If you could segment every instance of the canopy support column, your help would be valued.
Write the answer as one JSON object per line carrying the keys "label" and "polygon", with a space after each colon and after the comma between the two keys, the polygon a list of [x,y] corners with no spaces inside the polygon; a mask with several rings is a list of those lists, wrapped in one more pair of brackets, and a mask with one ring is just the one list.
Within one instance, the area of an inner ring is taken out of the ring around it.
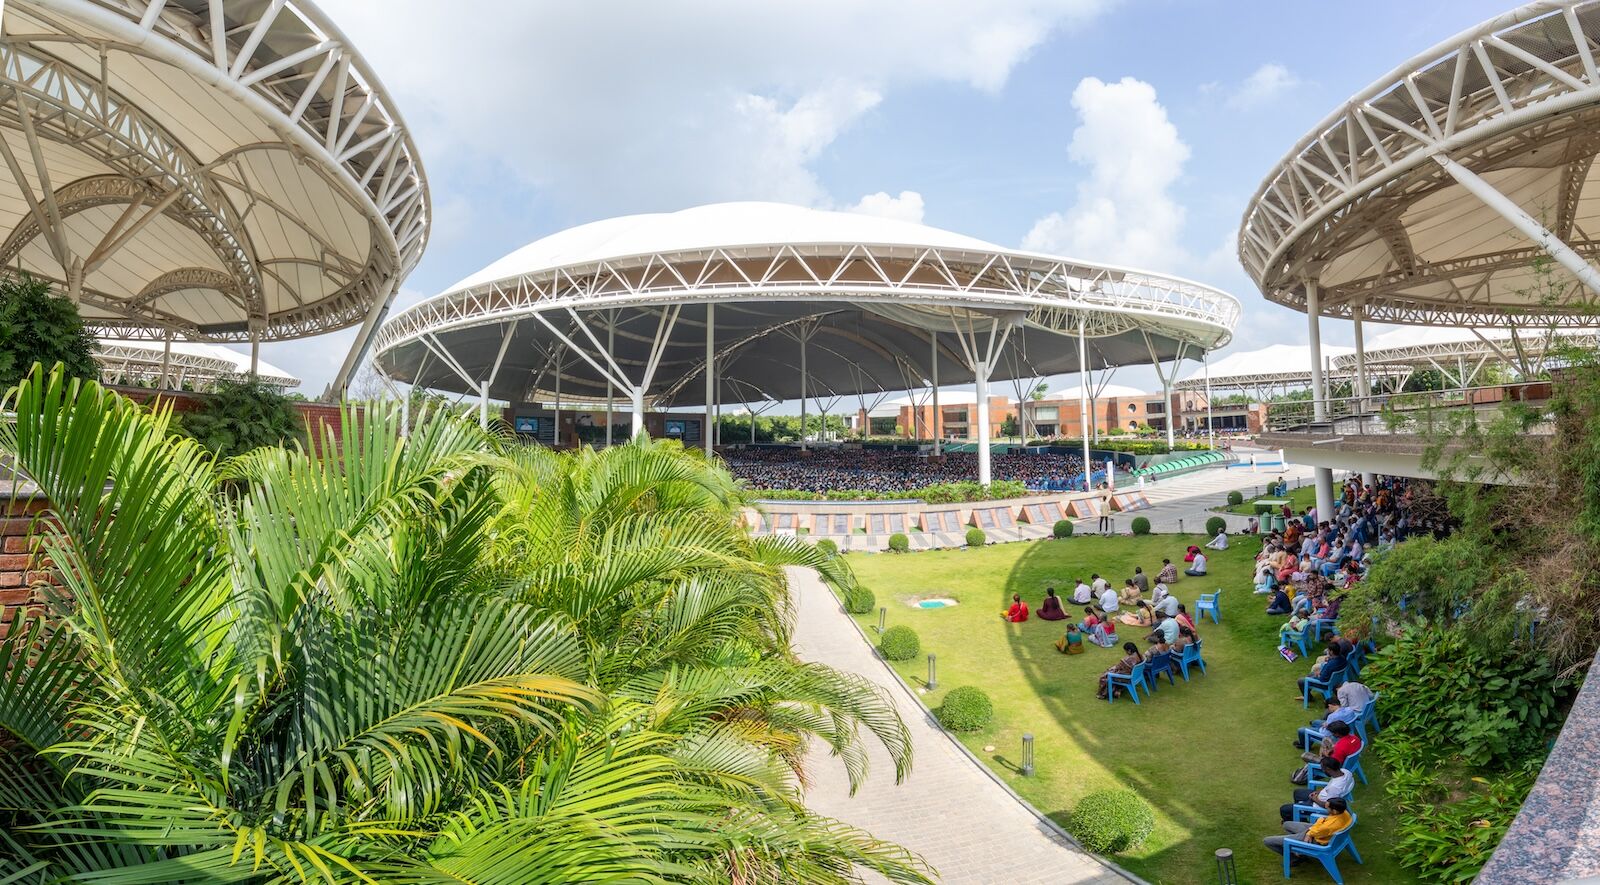
{"label": "canopy support column", "polygon": [[555,375],[554,387],[553,420],[554,428],[552,440],[552,448],[560,449],[562,441],[561,402],[562,373],[564,360],[564,350],[558,349],[554,367]]}
{"label": "canopy support column", "polygon": [[1090,451],[1090,418],[1089,377],[1090,373],[1087,356],[1086,332],[1087,316],[1080,316],[1078,333],[1080,377],[1080,429],[1082,440],[1084,475],[1084,488],[1086,492],[1092,490],[1092,457]]}
{"label": "canopy support column", "polygon": [[1205,378],[1205,389],[1207,416],[1206,420],[1207,424],[1208,444],[1209,448],[1214,451],[1216,447],[1215,442],[1211,381],[1209,373],[1209,349],[1203,349],[1202,354]]}
{"label": "canopy support column", "polygon": [[168,389],[172,348],[173,333],[169,330],[164,333],[164,345],[160,379],[157,389]]}
{"label": "canopy support column", "polygon": [[938,458],[941,454],[941,418],[939,400],[938,355],[937,332],[930,331],[931,361],[931,399],[930,434],[933,440],[933,455]]}
{"label": "canopy support column", "polygon": [[[1305,284],[1308,329],[1312,374],[1313,417],[1319,423],[1329,421],[1329,415],[1320,334],[1320,295],[1317,281],[1308,280]],[[1316,467],[1315,472],[1315,491],[1318,522],[1331,519],[1333,510],[1332,468]]]}
{"label": "canopy support column", "polygon": [[800,444],[802,453],[808,449],[807,435],[807,428],[808,412],[807,408],[808,390],[808,354],[809,328],[802,331],[799,341],[800,345],[800,396],[801,400],[800,431]]}
{"label": "canopy support column", "polygon": [[975,365],[975,401],[978,441],[979,481],[981,485],[988,486],[992,480],[992,461],[990,447],[990,439],[991,431],[988,404],[988,386],[991,367],[987,361],[978,361]]}
{"label": "canopy support column", "polygon": [[1441,153],[1432,158],[1454,179],[1482,202],[1504,218],[1526,236],[1531,239],[1593,292],[1600,294],[1600,271],[1586,261],[1567,244],[1543,226],[1528,213],[1482,178],[1450,158]]}
{"label": "canopy support column", "polygon": [[[1367,371],[1364,338],[1364,304],[1358,304],[1353,307],[1352,314],[1356,363],[1355,393],[1358,398],[1356,412],[1363,415],[1367,414],[1371,389]],[[1375,485],[1375,474],[1369,470],[1362,473],[1362,483],[1368,487]]]}
{"label": "canopy support column", "polygon": [[259,370],[260,342],[259,332],[253,329],[251,330],[251,355],[249,375],[250,381],[254,382],[258,380]]}
{"label": "canopy support column", "polygon": [[706,310],[705,361],[705,390],[706,394],[705,421],[702,430],[704,452],[709,456],[714,450],[716,384],[715,371],[715,304],[708,304]]}
{"label": "canopy support column", "polygon": [[[607,378],[607,386],[605,443],[609,447],[613,442],[613,426],[615,415],[614,403],[616,387],[608,373]],[[615,344],[615,311],[611,311],[608,316],[607,323],[607,346],[608,352],[614,352]]]}

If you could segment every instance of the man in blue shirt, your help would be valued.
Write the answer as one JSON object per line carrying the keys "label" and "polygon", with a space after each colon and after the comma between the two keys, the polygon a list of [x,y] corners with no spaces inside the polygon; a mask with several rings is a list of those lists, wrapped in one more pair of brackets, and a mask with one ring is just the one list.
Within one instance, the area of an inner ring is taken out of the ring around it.
{"label": "man in blue shirt", "polygon": [[1342,722],[1353,729],[1361,714],[1361,710],[1347,708],[1341,705],[1338,695],[1327,697],[1325,718],[1311,721],[1310,727],[1299,728],[1295,745],[1298,749],[1308,750],[1320,743],[1328,736],[1328,726],[1336,722]]}
{"label": "man in blue shirt", "polygon": [[[1342,653],[1342,645],[1334,639],[1329,641],[1323,658],[1319,659],[1322,663],[1312,671],[1312,677],[1325,683],[1332,679],[1334,675],[1343,672],[1347,665],[1347,660]],[[1298,686],[1303,696],[1307,690],[1306,679],[1302,678],[1298,682]]]}

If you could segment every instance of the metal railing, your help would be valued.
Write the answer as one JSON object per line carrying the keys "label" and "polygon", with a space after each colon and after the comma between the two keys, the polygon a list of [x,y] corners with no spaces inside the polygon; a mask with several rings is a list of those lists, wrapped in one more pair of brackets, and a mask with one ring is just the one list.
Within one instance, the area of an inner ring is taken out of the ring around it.
{"label": "metal railing", "polygon": [[[1509,402],[1542,403],[1551,397],[1551,381],[1517,383],[1434,391],[1373,394],[1367,396],[1274,402],[1269,405],[1265,428],[1272,432],[1328,432],[1364,435],[1385,435],[1446,430],[1462,419],[1463,413],[1492,412]],[[1547,425],[1530,432],[1550,432]]]}

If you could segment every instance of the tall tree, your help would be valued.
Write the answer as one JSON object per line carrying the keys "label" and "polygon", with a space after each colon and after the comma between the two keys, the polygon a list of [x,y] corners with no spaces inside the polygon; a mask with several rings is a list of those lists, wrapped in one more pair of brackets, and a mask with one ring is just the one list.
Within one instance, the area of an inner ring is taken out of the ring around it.
{"label": "tall tree", "polygon": [[98,348],[97,340],[86,328],[76,306],[69,299],[52,295],[49,283],[23,272],[0,273],[0,390],[19,383],[36,361],[47,368],[61,362],[69,377],[98,378],[99,370],[93,356]]}

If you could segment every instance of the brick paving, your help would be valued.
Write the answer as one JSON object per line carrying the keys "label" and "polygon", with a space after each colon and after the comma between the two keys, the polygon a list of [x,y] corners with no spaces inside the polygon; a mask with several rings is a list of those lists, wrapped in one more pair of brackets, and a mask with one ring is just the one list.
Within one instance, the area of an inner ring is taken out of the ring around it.
{"label": "brick paving", "polygon": [[859,827],[917,853],[936,871],[938,881],[952,885],[969,883],[1126,885],[1130,880],[1068,841],[1038,818],[950,740],[862,638],[836,600],[812,571],[792,571],[791,582],[799,613],[793,642],[800,657],[861,675],[882,686],[897,705],[912,734],[914,749],[912,772],[904,783],[895,785],[892,763],[880,745],[871,745],[871,775],[855,796],[851,798],[843,765],[822,746],[814,746],[806,765],[812,781],[806,804],[817,812]]}

